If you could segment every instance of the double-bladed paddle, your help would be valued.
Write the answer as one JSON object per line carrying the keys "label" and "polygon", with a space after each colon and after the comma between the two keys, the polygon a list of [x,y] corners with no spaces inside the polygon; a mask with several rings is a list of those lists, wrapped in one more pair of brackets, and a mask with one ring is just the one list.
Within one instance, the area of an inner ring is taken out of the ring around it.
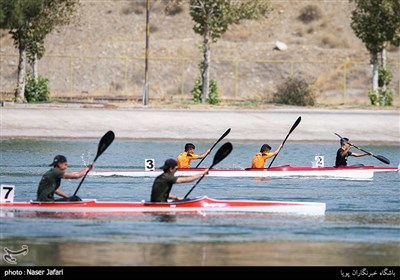
{"label": "double-bladed paddle", "polygon": [[[115,137],[115,135],[113,131],[108,131],[101,139],[98,145],[98,150],[95,158],[92,163],[93,165],[97,159],[109,146],[113,141]],[[76,195],[79,189],[86,177],[89,171],[90,170],[88,170],[82,179],[73,195],[74,196]]]}
{"label": "double-bladed paddle", "polygon": [[[379,155],[375,155],[370,152],[367,151],[363,149],[358,147],[352,143],[351,144],[351,145],[357,149],[362,151],[370,155],[371,155],[382,162],[386,164],[390,164],[390,160],[383,156]],[[336,133],[333,134],[337,135],[342,141],[344,141],[350,144],[349,142],[344,139],[343,137]]]}
{"label": "double-bladed paddle", "polygon": [[[210,151],[210,153],[212,149],[223,139],[230,133],[231,129],[230,127],[215,143],[211,148]],[[199,166],[202,162],[207,156],[208,154],[203,158],[202,158],[200,162],[199,162],[195,168],[198,168]]]}
{"label": "double-bladed paddle", "polygon": [[[233,148],[232,144],[229,141],[221,146],[215,155],[213,161],[212,165],[208,168],[210,169],[227,157],[231,152]],[[185,196],[184,198],[185,200],[192,191],[204,177],[205,175],[204,173],[195,184],[189,191]]]}
{"label": "double-bladed paddle", "polygon": [[[292,126],[289,132],[286,137],[282,143],[282,145],[281,150],[283,147],[283,146],[285,143],[290,134],[291,134],[298,125],[299,124],[301,120],[301,116],[298,117],[298,118]],[[272,165],[272,164],[279,153],[280,151],[274,156],[274,157],[268,167],[269,169]]]}

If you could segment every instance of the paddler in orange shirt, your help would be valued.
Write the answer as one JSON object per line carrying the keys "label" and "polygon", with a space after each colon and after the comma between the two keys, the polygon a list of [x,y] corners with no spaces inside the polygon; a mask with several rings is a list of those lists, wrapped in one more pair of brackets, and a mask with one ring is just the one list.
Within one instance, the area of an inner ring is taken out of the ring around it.
{"label": "paddler in orange shirt", "polygon": [[282,148],[282,144],[280,144],[278,148],[273,152],[270,152],[271,148],[268,144],[263,144],[260,150],[253,158],[252,163],[252,167],[250,168],[255,168],[259,169],[261,168],[265,168],[265,163],[267,159],[272,157],[279,153],[280,149]]}
{"label": "paddler in orange shirt", "polygon": [[178,167],[179,168],[190,168],[190,166],[191,160],[196,159],[202,159],[207,156],[210,152],[210,150],[205,151],[204,153],[200,155],[194,154],[195,146],[195,145],[191,143],[187,143],[186,145],[185,143],[185,151],[178,155],[177,159]]}

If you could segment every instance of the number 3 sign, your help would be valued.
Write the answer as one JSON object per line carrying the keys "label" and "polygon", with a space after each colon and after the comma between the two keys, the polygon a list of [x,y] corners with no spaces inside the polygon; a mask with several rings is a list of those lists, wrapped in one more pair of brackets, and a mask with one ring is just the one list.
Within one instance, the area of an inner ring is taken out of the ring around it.
{"label": "number 3 sign", "polygon": [[145,159],[145,171],[154,171],[155,169],[155,160],[153,159]]}

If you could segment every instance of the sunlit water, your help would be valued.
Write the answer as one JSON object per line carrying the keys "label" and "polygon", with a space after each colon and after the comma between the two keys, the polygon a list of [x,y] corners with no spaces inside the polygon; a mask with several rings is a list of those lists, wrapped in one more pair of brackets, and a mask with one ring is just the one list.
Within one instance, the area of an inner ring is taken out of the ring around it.
{"label": "sunlit water", "polygon": [[[21,263],[39,265],[47,264],[130,265],[190,265],[236,265],[293,264],[297,265],[346,264],[382,264],[400,265],[400,175],[396,172],[375,173],[374,179],[365,181],[351,180],[298,178],[272,179],[205,177],[191,193],[191,197],[206,195],[213,198],[232,199],[303,201],[325,202],[327,206],[326,215],[322,217],[271,214],[235,215],[199,213],[195,215],[173,214],[168,215],[136,214],[121,216],[68,216],[24,214],[6,215],[1,216],[1,234],[2,246],[21,248],[21,244],[29,244],[30,257],[20,258]],[[98,141],[53,141],[7,140],[1,142],[1,184],[11,184],[16,186],[15,201],[35,199],[37,187],[41,174],[48,170],[48,165],[56,154],[64,154],[68,159],[70,171],[77,171],[93,160],[96,154]],[[147,142],[121,141],[117,140],[96,160],[95,169],[144,168],[145,159],[154,159],[158,167],[168,158],[175,158],[183,149],[185,142]],[[135,201],[149,199],[153,178],[107,177],[98,177],[88,175],[77,194],[81,197],[102,200]],[[338,145],[310,143],[304,144],[287,142],[275,160],[273,166],[285,165],[310,166],[316,155],[324,155],[326,166],[332,166]],[[129,261],[107,257],[69,258],[47,258],[44,253],[66,251],[72,244],[77,244],[78,249],[111,251],[133,246],[138,250]],[[233,142],[233,152],[216,167],[227,168],[245,168],[250,166],[252,156],[258,151],[262,143],[253,142],[239,143]],[[392,166],[398,166],[400,157],[400,147],[393,145],[365,145],[364,149],[389,158]],[[164,260],[158,255],[143,257],[154,246],[162,251],[174,245],[174,260]],[[381,166],[385,165],[373,157],[350,158],[348,163]],[[76,191],[79,180],[63,180],[61,189],[69,195]],[[195,183],[174,185],[173,193],[183,197]],[[208,259],[189,258],[186,254],[192,250],[202,252],[208,249]],[[198,142],[195,151],[201,153],[212,146],[211,142]],[[202,167],[210,166],[219,144],[202,163]],[[320,259],[320,255],[310,259],[304,256],[323,251],[327,259]],[[221,258],[215,258],[222,243],[226,251]],[[247,252],[246,258],[236,258],[237,251]],[[282,258],[282,252],[291,251],[292,258]],[[263,262],[261,256],[268,253],[267,261]],[[280,143],[270,143],[273,149]],[[274,248],[275,255],[266,248]],[[192,167],[198,163],[193,160]]]}

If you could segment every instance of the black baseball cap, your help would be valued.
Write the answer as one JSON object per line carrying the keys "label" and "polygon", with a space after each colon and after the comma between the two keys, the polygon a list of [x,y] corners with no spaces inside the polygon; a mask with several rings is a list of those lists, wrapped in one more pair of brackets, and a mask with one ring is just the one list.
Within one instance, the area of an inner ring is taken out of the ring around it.
{"label": "black baseball cap", "polygon": [[171,158],[169,159],[167,159],[164,164],[164,165],[160,167],[160,169],[165,170],[170,168],[175,167],[178,165],[176,160]]}
{"label": "black baseball cap", "polygon": [[68,161],[67,160],[65,156],[61,155],[56,155],[54,158],[52,163],[48,165],[51,166],[55,166],[59,163],[63,163]]}

